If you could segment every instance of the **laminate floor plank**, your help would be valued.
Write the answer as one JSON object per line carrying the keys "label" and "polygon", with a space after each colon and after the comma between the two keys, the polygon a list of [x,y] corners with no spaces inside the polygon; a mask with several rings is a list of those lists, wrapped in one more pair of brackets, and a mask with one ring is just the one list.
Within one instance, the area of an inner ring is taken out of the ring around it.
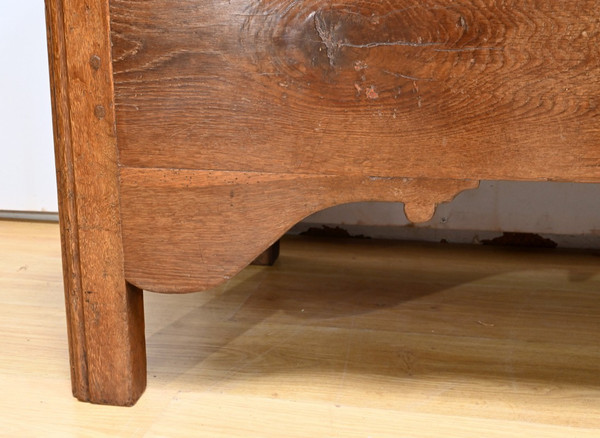
{"label": "laminate floor plank", "polygon": [[338,437],[600,437],[600,259],[593,251],[531,250],[360,240],[321,240],[302,237],[283,238],[281,257],[273,267],[250,266],[224,285],[203,293],[180,295],[145,294],[149,387],[136,406],[129,408],[90,405],[71,398],[58,225],[0,220],[0,388],[0,436],[75,436]]}

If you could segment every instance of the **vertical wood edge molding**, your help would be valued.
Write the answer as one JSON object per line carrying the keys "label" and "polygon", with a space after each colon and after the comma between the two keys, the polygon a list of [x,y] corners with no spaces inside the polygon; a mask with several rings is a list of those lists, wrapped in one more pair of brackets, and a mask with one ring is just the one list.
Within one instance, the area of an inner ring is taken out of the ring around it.
{"label": "vertical wood edge molding", "polygon": [[89,388],[87,376],[87,365],[85,355],[85,346],[80,343],[85,337],[85,328],[83,312],[81,305],[81,276],[79,260],[79,240],[77,224],[75,185],[72,163],[73,154],[71,141],[69,104],[67,92],[68,87],[63,9],[62,0],[45,0],[49,67],[50,74],[56,172],[59,207],[59,220],[61,232],[61,244],[68,333],[71,371],[72,390],[75,397],[81,400],[89,400]]}
{"label": "vertical wood edge molding", "polygon": [[143,392],[146,382],[145,350],[142,291],[126,283],[124,273],[120,210],[118,170],[108,7],[108,1],[87,2],[80,0],[46,0],[50,56],[56,157],[65,280],[65,289],[74,395],[81,400],[105,404],[132,405]]}

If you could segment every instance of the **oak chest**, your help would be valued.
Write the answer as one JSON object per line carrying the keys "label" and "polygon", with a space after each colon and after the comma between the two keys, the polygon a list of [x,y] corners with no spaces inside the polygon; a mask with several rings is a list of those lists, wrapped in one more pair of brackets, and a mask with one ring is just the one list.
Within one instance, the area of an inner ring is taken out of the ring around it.
{"label": "oak chest", "polygon": [[415,222],[429,220],[437,204],[452,199],[459,191],[477,187],[479,180],[539,180],[600,182],[600,16],[600,0],[400,0],[380,1],[346,0],[46,0],[62,237],[73,390],[78,399],[100,403],[133,405],[146,386],[142,290],[177,293],[207,289],[235,275],[303,217],[331,205],[366,200],[404,202],[407,217]]}

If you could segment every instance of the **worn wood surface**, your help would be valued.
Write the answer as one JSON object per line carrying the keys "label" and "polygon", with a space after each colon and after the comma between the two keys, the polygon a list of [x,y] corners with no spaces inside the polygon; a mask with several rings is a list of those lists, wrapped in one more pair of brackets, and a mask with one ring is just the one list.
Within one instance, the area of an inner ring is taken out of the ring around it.
{"label": "worn wood surface", "polygon": [[596,13],[600,8],[600,0],[557,1],[553,0],[411,0],[326,2],[319,0],[177,0],[112,0],[111,9],[118,137],[122,163],[127,166],[407,177],[532,180],[600,181],[600,127],[598,123],[600,84],[600,24]]}
{"label": "worn wood surface", "polygon": [[552,0],[517,1],[440,0],[371,2],[358,0],[339,2],[275,0],[150,1],[112,0],[111,13],[117,130],[123,182],[126,277],[139,286],[162,291],[186,291],[206,288],[234,274],[307,214],[335,204],[360,201],[405,201],[408,219],[419,223],[432,217],[436,204],[483,179],[600,181],[600,129],[597,104],[600,88],[599,21],[591,11],[598,11],[599,1],[582,0],[563,4]]}
{"label": "worn wood surface", "polygon": [[555,1],[551,0],[412,0],[326,2],[315,0],[98,0],[47,0],[55,133],[74,395],[99,403],[132,404],[145,386],[142,288],[166,292],[185,292],[213,287],[238,272],[303,217],[328,206],[355,201],[404,201],[408,219],[419,222],[431,217],[436,205],[485,179],[587,181],[600,182],[600,136],[598,118],[600,21],[596,16],[600,0]]}
{"label": "worn wood surface", "polygon": [[119,206],[119,194],[110,44],[108,29],[108,5],[106,1],[87,2],[75,0],[46,0],[55,143],[66,301],[73,393],[79,399],[96,403],[132,405],[144,390],[146,381],[144,327],[142,291],[125,282]]}
{"label": "worn wood surface", "polygon": [[[431,218],[436,204],[483,179],[600,181],[600,130],[597,103],[600,86],[599,23],[594,13],[600,2],[583,0],[562,4],[551,0],[517,1],[443,0],[370,2],[357,0],[338,2],[276,0],[150,1],[111,0],[111,14],[117,130],[123,181],[126,276],[137,285],[163,291],[190,290],[207,287],[241,269],[298,220],[319,209],[341,203],[370,200],[405,202],[408,219],[418,222]],[[426,180],[429,188],[405,194],[402,178]],[[242,176],[238,182],[204,181],[214,170]],[[196,181],[191,188],[177,173],[160,169],[178,169]],[[160,254],[161,262],[153,267],[150,254]],[[258,175],[252,180],[243,176],[248,171]],[[430,187],[444,195],[431,197]],[[451,179],[473,182],[452,184]]]}
{"label": "worn wood surface", "polygon": [[190,292],[212,287],[232,277],[284,234],[291,226],[310,214],[330,206],[348,202],[378,199],[392,201],[405,201],[407,216],[418,221],[431,215],[435,204],[452,199],[460,191],[478,186],[475,181],[353,177],[183,170],[167,170],[122,168],[121,174],[122,220],[126,278],[138,287],[157,292]]}
{"label": "worn wood surface", "polygon": [[305,438],[309,437],[378,438],[516,438],[597,438],[600,434],[600,272],[597,255],[560,250],[523,250],[350,239],[322,240],[284,237],[279,263],[271,268],[251,266],[223,286],[197,295],[145,295],[149,386],[135,407],[123,409],[79,403],[70,396],[58,225],[0,221],[0,430],[2,437],[114,437]]}

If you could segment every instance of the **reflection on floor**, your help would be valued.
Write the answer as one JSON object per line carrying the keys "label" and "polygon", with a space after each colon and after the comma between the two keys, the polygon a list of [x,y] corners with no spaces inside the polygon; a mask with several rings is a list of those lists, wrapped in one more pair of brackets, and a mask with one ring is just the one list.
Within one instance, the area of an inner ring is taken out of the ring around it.
{"label": "reflection on floor", "polygon": [[283,239],[280,258],[273,267],[250,266],[226,284],[208,292],[184,295],[146,294],[148,390],[133,409],[95,406],[75,401],[70,394],[58,225],[0,220],[0,344],[3,350],[0,356],[0,425],[6,436],[59,435],[113,436],[302,437],[417,437],[600,436],[600,259],[593,253],[424,244],[351,239],[318,239],[291,237]]}

